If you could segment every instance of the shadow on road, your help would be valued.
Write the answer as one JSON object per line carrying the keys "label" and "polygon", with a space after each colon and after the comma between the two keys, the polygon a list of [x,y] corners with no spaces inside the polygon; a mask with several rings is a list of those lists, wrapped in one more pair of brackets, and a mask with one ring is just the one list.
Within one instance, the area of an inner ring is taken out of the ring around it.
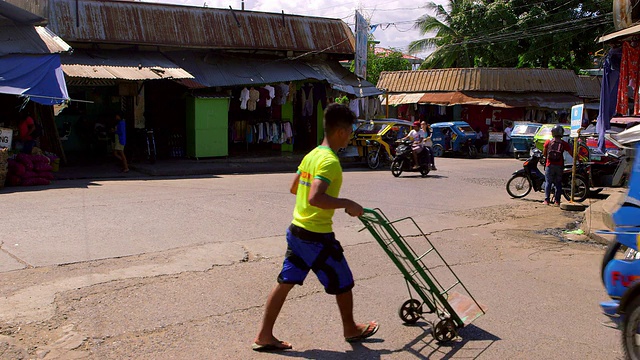
{"label": "shadow on road", "polygon": [[44,186],[6,186],[0,190],[0,195],[5,194],[34,192],[48,190],[76,188],[81,189],[87,189],[91,187],[99,187],[103,185],[98,182],[138,181],[173,180],[196,179],[212,179],[221,178],[221,176],[215,175],[196,175],[174,176],[156,176],[138,175],[132,174],[131,176],[114,178],[97,176],[90,179],[65,179],[53,181],[50,185]]}
{"label": "shadow on road", "polygon": [[477,359],[500,338],[471,324],[460,330],[458,339],[445,344],[440,344],[431,336],[431,325],[426,322],[418,322],[415,326],[423,328],[423,334],[419,336],[399,350],[384,349],[380,350],[374,350],[367,347],[366,343],[383,343],[383,339],[372,338],[359,343],[352,343],[352,350],[344,352],[317,349],[302,351],[291,350],[279,353],[280,356],[309,359],[360,359],[373,360],[380,359],[382,355],[387,355],[395,353],[407,353],[418,359],[429,359],[433,356],[444,359],[449,359],[454,357],[461,357],[469,359]]}
{"label": "shadow on road", "polygon": [[307,350],[302,352],[293,350],[279,353],[281,356],[309,359],[351,359],[376,360],[381,358],[381,355],[386,355],[394,353],[394,351],[383,349],[385,350],[376,350],[370,349],[365,345],[368,343],[385,342],[381,339],[368,339],[360,343],[352,343],[351,345],[353,349],[345,352],[315,349],[313,350]]}
{"label": "shadow on road", "polygon": [[455,339],[448,343],[440,344],[431,336],[431,324],[424,322],[420,322],[413,326],[419,326],[424,330],[423,334],[406,345],[402,350],[412,354],[419,359],[428,359],[435,355],[443,359],[449,359],[455,356],[470,359],[475,359],[480,357],[492,344],[502,339],[471,324],[459,330],[457,340]]}

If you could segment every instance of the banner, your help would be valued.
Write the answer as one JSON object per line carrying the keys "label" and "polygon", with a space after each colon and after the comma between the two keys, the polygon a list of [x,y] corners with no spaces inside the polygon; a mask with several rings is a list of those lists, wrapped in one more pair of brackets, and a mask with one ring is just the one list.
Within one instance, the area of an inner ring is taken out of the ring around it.
{"label": "banner", "polygon": [[355,34],[356,38],[355,71],[354,71],[357,76],[363,79],[366,79],[367,65],[368,43],[369,26],[367,22],[361,14],[357,10],[355,14],[356,21]]}

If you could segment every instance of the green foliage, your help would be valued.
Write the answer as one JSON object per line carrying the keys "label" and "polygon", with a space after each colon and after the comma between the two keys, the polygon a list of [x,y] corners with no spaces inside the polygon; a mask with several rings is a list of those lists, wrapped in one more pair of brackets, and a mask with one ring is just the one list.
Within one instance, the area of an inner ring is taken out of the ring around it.
{"label": "green foliage", "polygon": [[471,67],[532,67],[577,69],[592,66],[591,54],[601,47],[594,40],[612,26],[611,14],[612,0],[596,0],[582,1],[552,0],[537,2],[525,0],[449,0],[448,8],[431,2],[426,5],[429,14],[421,16],[415,23],[422,35],[432,36],[410,43],[409,52],[433,51],[420,68]]}
{"label": "green foliage", "polygon": [[390,53],[374,54],[373,50],[369,52],[367,64],[367,80],[373,84],[377,84],[381,71],[392,71],[409,70],[411,69],[411,65],[408,60],[404,59],[402,53],[393,49]]}
{"label": "green foliage", "polygon": [[349,100],[347,96],[341,96],[343,97],[339,97],[335,98],[335,102],[339,104],[344,104],[348,105],[349,104]]}

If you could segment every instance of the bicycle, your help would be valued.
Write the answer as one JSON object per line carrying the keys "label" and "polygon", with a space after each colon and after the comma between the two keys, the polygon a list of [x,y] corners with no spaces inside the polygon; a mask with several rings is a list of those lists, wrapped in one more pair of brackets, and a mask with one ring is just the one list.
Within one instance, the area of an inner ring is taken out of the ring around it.
{"label": "bicycle", "polygon": [[146,159],[149,163],[153,164],[156,162],[157,158],[156,144],[155,141],[154,130],[152,129],[144,129],[145,134],[146,134],[145,138],[146,142],[146,149],[145,153]]}

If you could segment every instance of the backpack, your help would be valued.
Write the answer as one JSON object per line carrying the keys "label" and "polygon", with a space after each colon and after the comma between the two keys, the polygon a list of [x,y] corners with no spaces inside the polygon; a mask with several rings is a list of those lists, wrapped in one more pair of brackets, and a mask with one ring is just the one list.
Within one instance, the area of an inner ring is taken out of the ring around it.
{"label": "backpack", "polygon": [[563,160],[563,154],[564,150],[562,141],[560,140],[552,140],[550,144],[549,145],[547,156],[549,161],[554,162],[558,162]]}

